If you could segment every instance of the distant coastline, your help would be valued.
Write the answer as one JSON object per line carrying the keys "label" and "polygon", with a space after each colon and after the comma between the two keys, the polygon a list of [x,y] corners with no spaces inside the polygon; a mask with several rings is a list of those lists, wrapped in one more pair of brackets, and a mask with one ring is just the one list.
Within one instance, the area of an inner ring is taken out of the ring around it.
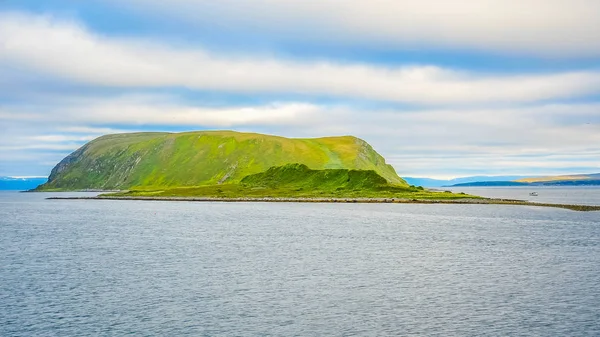
{"label": "distant coastline", "polygon": [[470,176],[443,180],[439,179],[410,177],[403,177],[409,184],[418,186],[429,187],[450,187],[481,186],[485,187],[492,186],[600,186],[600,173],[594,173],[592,174],[576,174],[557,176]]}
{"label": "distant coastline", "polygon": [[548,186],[600,186],[600,180],[594,180],[566,180],[552,181],[530,182],[506,181],[491,181],[475,182],[456,184],[444,187],[508,187],[529,186],[533,187]]}

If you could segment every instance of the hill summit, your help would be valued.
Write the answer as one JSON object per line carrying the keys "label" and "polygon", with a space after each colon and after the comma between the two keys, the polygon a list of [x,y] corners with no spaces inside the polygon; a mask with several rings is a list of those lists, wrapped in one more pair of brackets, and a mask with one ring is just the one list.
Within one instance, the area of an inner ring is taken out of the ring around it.
{"label": "hill summit", "polygon": [[39,186],[37,190],[128,189],[134,187],[176,187],[239,183],[244,177],[266,171],[272,167],[296,163],[304,165],[312,170],[335,169],[360,170],[372,170],[391,184],[407,186],[406,182],[397,175],[393,167],[366,142],[358,138],[350,136],[300,139],[230,131],[200,131],[180,133],[133,133],[102,136],[88,143],[69,155],[54,167],[47,183]]}

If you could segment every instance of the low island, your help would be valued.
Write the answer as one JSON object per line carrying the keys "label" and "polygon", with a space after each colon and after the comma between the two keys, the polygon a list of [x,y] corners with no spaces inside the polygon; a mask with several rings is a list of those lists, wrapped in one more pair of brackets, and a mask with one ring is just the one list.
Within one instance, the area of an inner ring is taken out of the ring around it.
{"label": "low island", "polygon": [[[85,145],[62,160],[52,171],[47,183],[39,186],[35,191],[119,190],[119,192],[102,194],[91,199],[133,200],[208,201],[329,202],[464,204],[499,204],[556,207],[582,211],[600,210],[600,206],[563,205],[533,203],[520,200],[491,199],[460,193],[430,190],[410,185],[396,174],[394,168],[365,141],[352,136],[305,139],[295,139],[266,135],[228,131],[202,131],[181,133],[136,133],[103,136]],[[79,197],[54,197],[50,199],[90,199]]]}

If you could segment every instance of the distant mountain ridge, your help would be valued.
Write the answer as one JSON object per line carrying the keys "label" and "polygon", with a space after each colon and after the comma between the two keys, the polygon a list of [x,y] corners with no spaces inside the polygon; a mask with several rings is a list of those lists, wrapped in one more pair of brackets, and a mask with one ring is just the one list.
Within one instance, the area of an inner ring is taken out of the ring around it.
{"label": "distant mountain ridge", "polygon": [[578,185],[583,186],[600,185],[600,173],[594,174],[580,174],[556,176],[542,176],[538,177],[522,176],[476,176],[464,177],[446,180],[423,178],[403,177],[409,184],[427,187],[444,187],[477,186],[521,186],[534,185],[557,186],[574,186]]}
{"label": "distant mountain ridge", "polygon": [[490,187],[494,186],[498,187],[521,186],[527,186],[531,184],[512,181],[480,181],[478,182],[473,182],[457,184],[452,185],[443,187],[484,187],[488,186]]}
{"label": "distant mountain ridge", "polygon": [[300,139],[230,131],[199,131],[179,133],[133,133],[102,136],[86,144],[65,158],[54,167],[47,183],[39,187],[39,191],[61,190],[102,189],[107,190],[137,187],[177,187],[237,183],[246,176],[262,172],[272,167],[295,163],[303,164],[312,169],[335,169],[372,170],[392,184],[408,186],[396,173],[393,167],[365,141],[351,136]]}
{"label": "distant mountain ridge", "polygon": [[12,190],[23,191],[33,189],[47,181],[47,177],[0,177],[0,190]]}
{"label": "distant mountain ridge", "polygon": [[538,182],[528,183],[511,181],[505,182],[477,182],[460,184],[456,184],[448,187],[482,187],[505,186],[600,186],[600,180],[566,180],[562,181],[554,181]]}
{"label": "distant mountain ridge", "polygon": [[518,180],[516,182],[531,183],[542,183],[574,181],[587,181],[600,180],[600,172],[595,174],[584,174],[566,175],[552,176],[540,177],[526,178]]}
{"label": "distant mountain ridge", "polygon": [[596,174],[583,174],[571,175],[525,178],[512,181],[484,181],[455,184],[451,187],[464,187],[468,186],[472,187],[479,186],[600,186],[600,173]]}
{"label": "distant mountain ridge", "polygon": [[412,177],[403,177],[409,184],[418,186],[429,187],[436,187],[451,186],[456,184],[471,183],[486,181],[512,181],[527,178],[527,176],[467,176],[469,177],[464,177],[445,180],[441,179],[422,178]]}

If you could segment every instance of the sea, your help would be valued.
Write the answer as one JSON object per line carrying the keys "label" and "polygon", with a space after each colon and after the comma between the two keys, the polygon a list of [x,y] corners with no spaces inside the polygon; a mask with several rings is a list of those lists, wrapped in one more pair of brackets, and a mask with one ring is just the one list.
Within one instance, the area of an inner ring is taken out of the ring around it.
{"label": "sea", "polygon": [[[181,202],[93,200],[46,200],[52,193],[0,192],[0,336],[457,336],[600,336],[600,212],[579,212],[556,208],[502,205],[344,204]],[[537,202],[600,204],[600,188],[535,188]],[[530,199],[531,188],[462,188],[467,193],[506,198]]]}

